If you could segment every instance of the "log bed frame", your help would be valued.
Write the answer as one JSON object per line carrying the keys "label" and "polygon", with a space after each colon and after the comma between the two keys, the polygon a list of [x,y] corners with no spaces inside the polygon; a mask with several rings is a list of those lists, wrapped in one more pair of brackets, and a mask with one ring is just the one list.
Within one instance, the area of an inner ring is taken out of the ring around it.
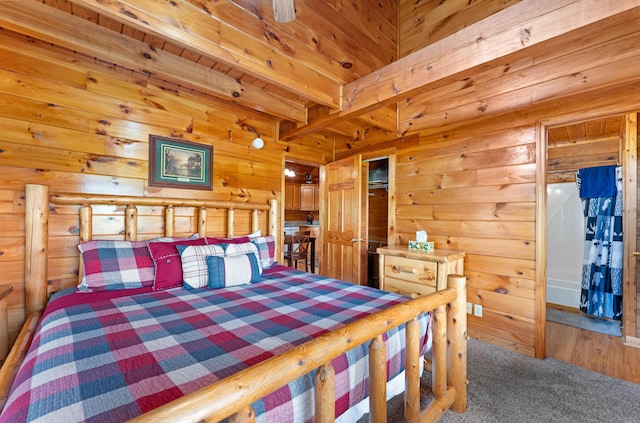
{"label": "log bed frame", "polygon": [[[350,349],[369,340],[370,380],[370,422],[385,422],[387,417],[385,347],[381,334],[406,322],[405,417],[409,423],[437,421],[448,409],[464,413],[467,404],[466,307],[466,278],[460,275],[450,275],[447,289],[399,304],[338,329],[153,410],[131,420],[137,422],[178,421],[198,421],[215,422],[230,416],[233,423],[256,421],[250,404],[298,377],[315,370],[315,421],[321,423],[334,421],[334,373],[330,360]],[[47,301],[48,226],[50,205],[80,205],[80,242],[92,239],[92,203],[125,206],[125,240],[137,240],[137,205],[164,207],[164,229],[166,237],[174,234],[174,207],[192,207],[198,210],[198,234],[206,235],[207,208],[227,208],[227,235],[233,235],[234,209],[252,210],[252,230],[257,231],[259,211],[268,211],[268,234],[277,235],[277,200],[270,200],[270,204],[242,203],[142,197],[117,197],[49,194],[47,185],[26,185],[25,214],[25,287],[26,321],[9,353],[0,349],[0,359],[7,356],[0,371],[0,411],[5,404],[11,384],[23,359]],[[434,312],[432,360],[426,362],[425,368],[432,373],[432,399],[425,409],[420,410],[420,387],[419,324],[416,317],[428,311]],[[7,312],[6,298],[11,291],[10,287],[0,290],[0,345],[8,345]]]}

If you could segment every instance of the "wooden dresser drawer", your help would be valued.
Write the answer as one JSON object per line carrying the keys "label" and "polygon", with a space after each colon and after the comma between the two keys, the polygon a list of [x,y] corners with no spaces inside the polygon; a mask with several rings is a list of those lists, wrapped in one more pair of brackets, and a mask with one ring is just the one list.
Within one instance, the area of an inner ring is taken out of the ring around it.
{"label": "wooden dresser drawer", "polygon": [[440,289],[446,288],[447,275],[451,272],[463,273],[463,263],[465,252],[438,250],[432,253],[413,252],[401,247],[381,247],[376,250],[380,255],[380,288],[386,291],[397,293],[414,298],[421,295],[428,295]]}
{"label": "wooden dresser drawer", "polygon": [[385,282],[384,290],[390,292],[400,294],[408,297],[415,298],[421,295],[427,295],[436,292],[436,287],[427,285],[420,284],[399,279],[387,278]]}
{"label": "wooden dresser drawer", "polygon": [[436,287],[437,264],[433,262],[421,261],[403,257],[395,256],[387,256],[385,262],[385,266],[384,270],[385,278],[389,278],[398,279],[413,283]]}

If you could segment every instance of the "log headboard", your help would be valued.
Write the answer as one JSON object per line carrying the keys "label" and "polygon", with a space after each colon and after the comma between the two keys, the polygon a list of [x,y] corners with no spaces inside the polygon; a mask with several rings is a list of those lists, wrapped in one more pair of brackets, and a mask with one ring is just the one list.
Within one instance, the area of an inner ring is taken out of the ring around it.
{"label": "log headboard", "polygon": [[[277,200],[271,199],[268,203],[259,203],[170,198],[111,196],[49,193],[49,186],[28,184],[25,190],[25,212],[26,230],[25,253],[25,315],[42,310],[47,302],[49,294],[60,287],[49,287],[51,274],[48,270],[50,246],[49,222],[53,214],[58,214],[57,208],[74,207],[73,214],[79,214],[77,225],[68,230],[75,235],[74,240],[85,242],[98,237],[110,239],[118,238],[133,241],[151,238],[158,235],[172,237],[196,232],[200,235],[236,236],[236,226],[244,229],[239,235],[260,230],[265,234],[278,236]],[[107,206],[108,212],[94,213],[94,208]],[[139,213],[139,208],[148,208],[146,214]],[[104,224],[94,226],[94,222],[109,222]],[[275,257],[279,257],[277,241]],[[179,218],[175,210],[181,210]]]}

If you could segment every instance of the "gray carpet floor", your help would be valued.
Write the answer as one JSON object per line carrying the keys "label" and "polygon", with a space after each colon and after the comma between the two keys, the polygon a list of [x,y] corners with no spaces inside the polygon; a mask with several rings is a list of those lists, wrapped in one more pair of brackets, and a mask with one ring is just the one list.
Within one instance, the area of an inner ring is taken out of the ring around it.
{"label": "gray carpet floor", "polygon": [[[461,415],[449,410],[440,421],[444,423],[522,423],[565,423],[631,423],[640,422],[640,385],[603,375],[549,358],[542,360],[532,358],[479,341],[470,338],[468,346],[468,410]],[[402,415],[403,399],[401,395],[392,399],[389,405],[388,423],[399,423],[405,421]],[[427,400],[428,390],[423,388],[423,397]],[[364,416],[358,423],[368,422],[368,416]],[[426,382],[430,382],[430,374],[422,377]]]}

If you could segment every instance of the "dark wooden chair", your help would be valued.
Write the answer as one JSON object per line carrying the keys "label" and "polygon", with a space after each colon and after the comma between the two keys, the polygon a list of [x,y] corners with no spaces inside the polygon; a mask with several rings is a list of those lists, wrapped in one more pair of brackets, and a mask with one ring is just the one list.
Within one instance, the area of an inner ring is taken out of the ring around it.
{"label": "dark wooden chair", "polygon": [[310,264],[309,252],[310,250],[310,231],[301,231],[291,235],[288,239],[288,250],[284,252],[284,257],[287,261],[289,267],[296,268],[298,267],[298,262],[304,262],[306,272],[309,272]]}

